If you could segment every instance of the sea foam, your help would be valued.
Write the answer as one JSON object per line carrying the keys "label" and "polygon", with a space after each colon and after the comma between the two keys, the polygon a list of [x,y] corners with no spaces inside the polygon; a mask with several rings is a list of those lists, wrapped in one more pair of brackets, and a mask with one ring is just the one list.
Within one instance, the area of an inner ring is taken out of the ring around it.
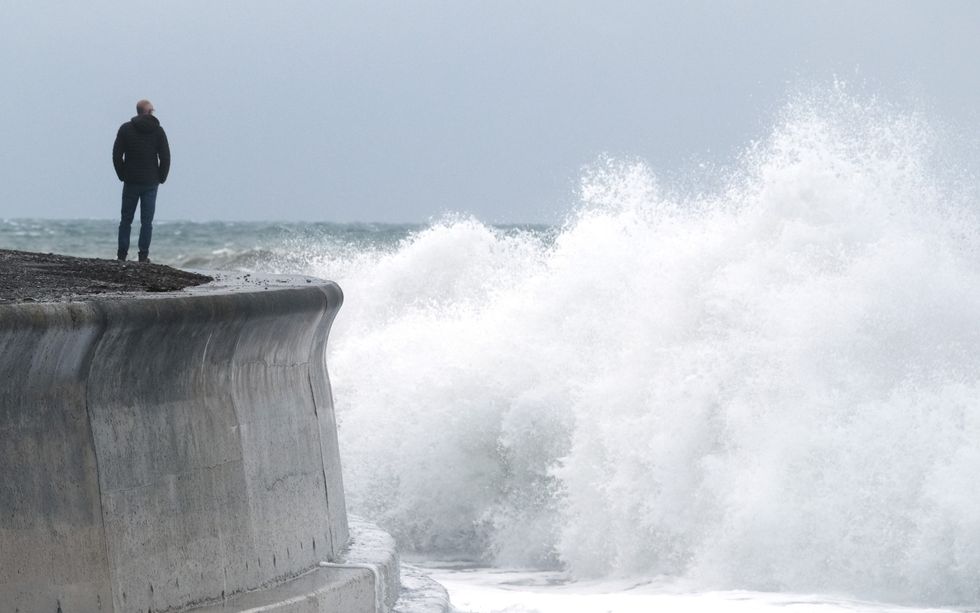
{"label": "sea foam", "polygon": [[328,358],[336,401],[350,508],[390,528],[405,547],[434,554],[476,557],[502,564],[564,567],[577,576],[667,575],[704,587],[831,592],[910,603],[979,603],[980,590],[980,360],[980,227],[972,201],[955,190],[938,131],[920,116],[835,90],[830,95],[788,103],[769,136],[751,145],[711,191],[664,186],[642,160],[601,159],[583,174],[580,205],[554,233],[501,231],[469,218],[448,218],[412,234],[394,249],[365,255],[343,266],[346,304],[336,324]]}

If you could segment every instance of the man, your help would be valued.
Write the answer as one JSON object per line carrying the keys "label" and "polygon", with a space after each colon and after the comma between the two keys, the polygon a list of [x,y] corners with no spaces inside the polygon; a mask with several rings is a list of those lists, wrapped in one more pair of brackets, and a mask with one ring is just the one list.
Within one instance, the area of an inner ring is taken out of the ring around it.
{"label": "man", "polygon": [[129,250],[131,226],[138,203],[140,207],[140,230],[138,242],[138,257],[140,262],[149,262],[149,248],[152,235],[152,224],[158,187],[167,179],[170,166],[170,152],[167,137],[157,118],[153,115],[154,109],[151,102],[144,99],[137,102],[137,115],[120,127],[113,146],[113,164],[119,180],[123,182],[121,217],[118,232],[118,243],[117,260],[125,261]]}

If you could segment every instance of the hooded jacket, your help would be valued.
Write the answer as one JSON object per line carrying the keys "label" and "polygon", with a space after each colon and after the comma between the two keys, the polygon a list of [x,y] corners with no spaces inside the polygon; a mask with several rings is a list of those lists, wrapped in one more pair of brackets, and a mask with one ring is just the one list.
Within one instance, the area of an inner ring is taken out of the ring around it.
{"label": "hooded jacket", "polygon": [[119,127],[113,148],[113,164],[118,178],[127,183],[150,185],[162,184],[166,181],[170,167],[170,152],[167,137],[157,118],[148,114],[136,116]]}

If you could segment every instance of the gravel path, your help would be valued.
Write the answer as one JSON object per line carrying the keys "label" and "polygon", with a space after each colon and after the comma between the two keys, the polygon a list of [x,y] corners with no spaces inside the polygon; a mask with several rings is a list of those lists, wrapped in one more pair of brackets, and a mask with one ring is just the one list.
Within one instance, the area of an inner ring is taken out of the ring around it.
{"label": "gravel path", "polygon": [[212,281],[211,277],[183,271],[167,266],[149,263],[140,263],[5,250],[0,250],[0,304],[19,302],[60,302],[81,299],[95,295],[174,291]]}

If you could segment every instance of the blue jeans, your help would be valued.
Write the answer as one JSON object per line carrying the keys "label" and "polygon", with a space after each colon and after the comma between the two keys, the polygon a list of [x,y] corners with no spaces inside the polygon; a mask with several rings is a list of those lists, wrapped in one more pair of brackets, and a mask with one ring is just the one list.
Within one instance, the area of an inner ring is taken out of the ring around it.
{"label": "blue jeans", "polygon": [[118,234],[118,248],[117,255],[118,259],[125,259],[129,251],[131,227],[138,203],[140,207],[140,229],[138,243],[139,255],[141,259],[147,257],[152,236],[152,222],[154,215],[158,185],[150,185],[123,183],[121,217]]}

